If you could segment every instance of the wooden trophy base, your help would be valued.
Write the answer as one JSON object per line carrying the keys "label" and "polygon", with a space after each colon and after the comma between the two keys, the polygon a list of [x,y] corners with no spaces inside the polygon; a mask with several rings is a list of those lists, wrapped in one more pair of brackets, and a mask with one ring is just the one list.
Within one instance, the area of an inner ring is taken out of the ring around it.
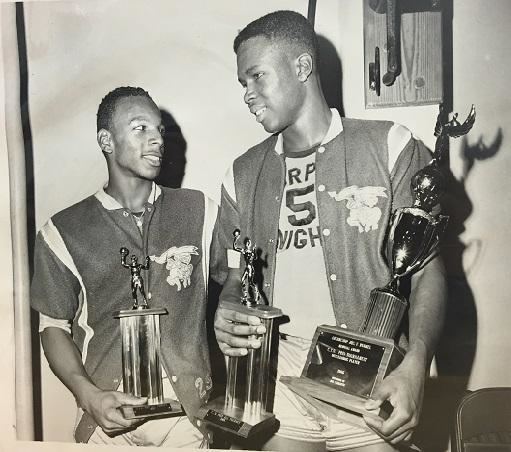
{"label": "wooden trophy base", "polygon": [[[388,418],[392,410],[390,403],[385,403],[376,410],[368,410],[364,408],[365,403],[371,396],[374,389],[401,361],[404,354],[391,339],[374,336],[336,327],[322,325],[317,328],[301,377],[292,377],[284,376],[279,379],[294,392],[308,400],[312,398],[324,402],[323,406],[337,407],[349,414],[347,418],[352,418],[354,413],[359,416],[365,415],[371,417]],[[331,410],[327,410],[326,414],[331,416]],[[336,418],[342,418],[342,413],[339,414]]]}
{"label": "wooden trophy base", "polygon": [[276,419],[274,414],[263,411],[257,416],[250,416],[245,413],[243,409],[235,406],[228,409],[225,408],[225,401],[224,397],[219,397],[199,409],[197,417],[213,428],[214,427],[243,438],[248,438],[260,432],[266,432],[277,428],[278,421]]}
{"label": "wooden trophy base", "polygon": [[157,404],[133,405],[125,405],[120,407],[121,412],[126,419],[139,419],[157,417],[173,417],[186,415],[181,405],[178,401],[167,399],[165,402]]}

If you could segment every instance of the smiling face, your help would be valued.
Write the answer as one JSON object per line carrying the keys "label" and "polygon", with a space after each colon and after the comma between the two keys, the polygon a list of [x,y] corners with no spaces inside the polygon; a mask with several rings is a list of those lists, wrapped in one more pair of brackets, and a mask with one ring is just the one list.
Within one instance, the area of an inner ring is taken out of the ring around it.
{"label": "smiling face", "polygon": [[103,129],[98,132],[98,137],[103,150],[107,156],[109,167],[110,176],[147,179],[152,181],[157,177],[160,171],[163,153],[163,128],[160,111],[151,99],[143,96],[130,96],[117,100],[111,122],[110,130],[106,131]]}
{"label": "smiling face", "polygon": [[264,36],[257,36],[244,41],[238,49],[237,54],[238,80],[245,89],[244,101],[255,116],[257,121],[262,124],[266,131],[272,133],[281,132],[297,122],[303,110],[305,94],[305,89],[298,76],[299,72],[299,66],[289,46],[272,42]]}

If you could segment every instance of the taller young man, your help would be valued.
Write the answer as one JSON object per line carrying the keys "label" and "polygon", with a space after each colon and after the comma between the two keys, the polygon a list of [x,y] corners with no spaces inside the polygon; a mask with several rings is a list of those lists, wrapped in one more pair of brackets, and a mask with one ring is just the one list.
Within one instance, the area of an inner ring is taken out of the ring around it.
{"label": "taller young man", "polygon": [[[107,94],[99,106],[97,117],[97,141],[106,159],[109,178],[107,185],[95,194],[53,216],[38,234],[35,251],[35,272],[32,285],[31,304],[40,314],[41,338],[45,354],[53,371],[73,394],[80,409],[75,435],[77,442],[200,447],[204,436],[186,416],[138,423],[124,418],[118,407],[124,404],[143,404],[146,400],[121,393],[122,373],[119,325],[112,313],[132,307],[130,272],[121,265],[120,250],[123,246],[142,263],[140,270],[145,283],[145,293],[152,307],[167,307],[168,315],[161,316],[161,339],[165,397],[178,399],[191,419],[212,388],[205,327],[206,289],[210,241],[217,209],[201,192],[183,189],[173,190],[160,187],[153,182],[159,173],[163,152],[163,128],[160,111],[148,93],[140,88],[120,87]],[[150,258],[149,268],[145,269],[146,256]]]}
{"label": "taller young man", "polygon": [[[385,285],[390,275],[382,251],[390,215],[396,207],[411,205],[410,177],[429,162],[430,156],[423,144],[415,140],[407,129],[391,122],[354,120],[340,117],[337,111],[329,108],[323,94],[317,70],[318,54],[315,34],[307,19],[292,11],[277,11],[254,21],[241,31],[234,41],[239,81],[245,90],[244,100],[255,119],[272,135],[235,160],[223,183],[217,242],[225,258],[226,279],[220,299],[239,299],[241,269],[235,254],[230,252],[233,230],[237,228],[261,248],[262,272],[258,277],[262,294],[270,304],[280,307],[290,320],[280,328],[278,375],[300,375],[316,326],[324,323],[357,330],[362,322],[371,289]],[[277,381],[273,409],[281,424],[279,432],[263,447],[276,450],[394,450],[393,445],[409,441],[419,418],[425,378],[443,322],[444,310],[444,280],[441,262],[436,258],[412,278],[407,330],[400,336],[400,343],[408,349],[405,359],[380,385],[367,407],[372,409],[387,400],[395,407],[387,421],[377,422],[367,417],[366,422],[376,433],[335,422],[295,395]],[[259,343],[245,336],[264,331],[257,319],[219,308],[215,322],[216,337],[223,353],[234,356],[246,354],[248,347],[258,347]]]}

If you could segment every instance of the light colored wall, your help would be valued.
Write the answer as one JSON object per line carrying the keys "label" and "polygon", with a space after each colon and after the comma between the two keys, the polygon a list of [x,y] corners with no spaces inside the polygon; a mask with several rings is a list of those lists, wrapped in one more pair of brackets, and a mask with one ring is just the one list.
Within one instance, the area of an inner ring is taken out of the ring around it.
{"label": "light colored wall", "polygon": [[[475,146],[480,138],[485,146],[490,146],[497,141],[500,128],[502,135],[502,141],[494,157],[483,160],[476,160],[471,171],[467,174],[465,184],[467,193],[472,203],[472,212],[465,225],[466,229],[462,238],[466,244],[481,242],[479,251],[465,254],[465,267],[468,271],[468,280],[474,296],[478,319],[476,355],[469,384],[470,389],[491,386],[511,386],[511,330],[509,326],[511,302],[508,260],[511,252],[511,136],[511,108],[507,91],[511,61],[511,44],[509,38],[509,25],[511,18],[511,2],[504,0],[495,0],[490,3],[483,0],[455,0],[453,28],[454,38],[454,109],[465,113],[473,102],[477,107],[477,120],[467,142]],[[457,141],[453,152],[453,167],[459,177],[463,176],[466,163],[460,156],[462,145]]]}
{"label": "light colored wall", "polygon": [[[107,0],[100,1],[25,3],[30,86],[30,104],[35,163],[36,203],[36,222],[38,228],[54,213],[93,192],[106,178],[105,164],[95,141],[95,112],[102,95],[120,84],[140,85],[149,90],[159,105],[175,116],[187,143],[187,164],[183,186],[201,189],[218,200],[218,187],[225,170],[233,157],[266,135],[248,112],[242,101],[242,91],[237,82],[232,40],[238,30],[251,20],[271,10],[293,9],[306,14],[307,0],[267,0],[240,4],[230,1],[190,0],[186,2]],[[479,316],[477,353],[471,377],[471,387],[511,384],[511,368],[504,366],[510,351],[506,293],[511,289],[503,259],[510,254],[508,180],[505,173],[510,167],[507,135],[511,113],[507,103],[506,73],[509,66],[509,42],[505,39],[511,6],[506,0],[493,0],[491,11],[484,0],[454,0],[454,107],[463,117],[472,102],[478,106],[478,119],[468,141],[475,142],[481,135],[487,144],[495,137],[498,126],[503,128],[502,148],[494,158],[476,163],[467,180],[467,190],[473,204],[473,211],[466,225],[464,240],[480,239],[483,245],[476,259],[466,258],[465,266],[471,269],[468,279],[474,294]],[[347,116],[392,119],[408,126],[431,147],[434,142],[432,131],[437,112],[436,106],[369,110],[364,109],[362,2],[355,0],[323,0],[317,5],[316,30],[334,44],[342,61],[343,77],[342,81],[343,105]],[[45,440],[69,440],[74,411],[73,399],[50,373],[43,358],[43,398]],[[453,143],[453,169],[459,177],[463,173],[464,161],[457,153],[461,143]]]}

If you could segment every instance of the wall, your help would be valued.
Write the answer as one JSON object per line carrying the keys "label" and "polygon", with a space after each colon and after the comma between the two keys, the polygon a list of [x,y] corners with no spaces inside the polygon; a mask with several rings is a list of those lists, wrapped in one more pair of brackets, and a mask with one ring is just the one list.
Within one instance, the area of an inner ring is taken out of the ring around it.
{"label": "wall", "polygon": [[477,120],[466,144],[457,142],[453,154],[453,166],[459,178],[464,180],[467,193],[472,205],[472,211],[465,224],[466,229],[463,235],[463,241],[468,244],[475,244],[465,258],[465,267],[468,272],[468,280],[474,296],[477,315],[477,348],[469,384],[470,389],[491,386],[511,386],[511,366],[507,364],[511,355],[511,331],[509,327],[509,313],[511,302],[508,294],[511,286],[506,261],[511,251],[511,206],[510,202],[511,182],[509,175],[511,167],[511,110],[507,93],[508,78],[511,61],[511,44],[509,40],[509,22],[511,18],[511,3],[505,0],[492,1],[490,9],[484,0],[456,1],[454,3],[454,19],[453,23],[454,39],[454,111],[466,112],[472,102],[477,106]]}
{"label": "wall", "polygon": [[[237,30],[256,17],[274,9],[293,9],[306,14],[306,0],[260,0],[242,8],[234,7],[234,2],[189,0],[185,2],[108,0],[100,1],[25,3],[25,10],[30,86],[29,94],[34,154],[37,229],[50,215],[95,191],[106,179],[104,162],[95,140],[95,112],[102,95],[114,87],[127,84],[140,85],[148,89],[161,108],[169,113],[181,129],[180,152],[185,148],[186,165],[182,186],[202,189],[218,200],[218,186],[230,161],[250,144],[264,137],[265,133],[247,112],[237,80],[232,42]],[[502,259],[511,252],[508,228],[511,213],[508,206],[509,180],[505,173],[510,167],[510,157],[506,150],[511,113],[506,101],[506,79],[510,50],[505,27],[511,16],[511,5],[505,0],[493,0],[491,11],[484,0],[454,0],[454,110],[464,117],[472,103],[477,104],[478,114],[476,125],[467,140],[453,141],[452,167],[462,185],[470,207],[461,241],[468,249],[462,254],[467,286],[477,310],[477,349],[470,371],[470,388],[497,385],[511,385],[511,368],[503,366],[511,347],[506,311],[510,286]],[[317,5],[316,30],[334,45],[342,66],[342,103],[346,116],[393,119],[406,125],[430,146],[435,142],[432,132],[437,112],[437,106],[374,110],[364,110],[362,2],[355,0],[323,0]],[[43,356],[43,416],[45,440],[70,440],[69,430],[74,417],[74,401],[49,372]],[[476,148],[479,137],[491,150]],[[502,140],[498,143],[498,129],[502,130]],[[491,146],[497,140],[498,152]]]}

